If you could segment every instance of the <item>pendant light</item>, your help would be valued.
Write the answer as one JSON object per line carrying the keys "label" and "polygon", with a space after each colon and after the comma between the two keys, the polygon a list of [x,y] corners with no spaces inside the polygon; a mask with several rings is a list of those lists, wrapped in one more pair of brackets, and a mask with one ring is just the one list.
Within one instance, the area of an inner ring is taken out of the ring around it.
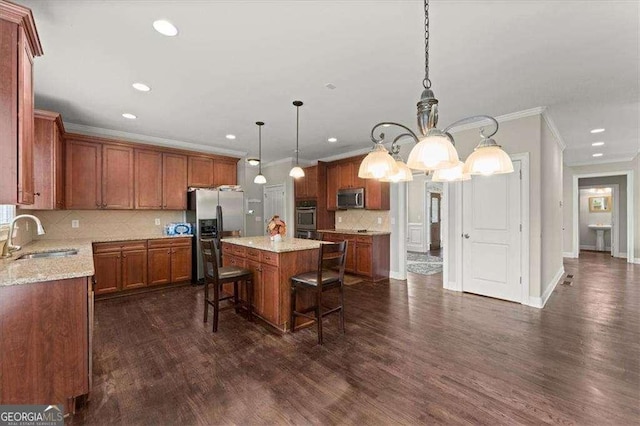
{"label": "pendant light", "polygon": [[373,150],[363,161],[362,165],[366,165],[358,177],[381,179],[378,173],[370,173],[369,170],[387,170],[384,179],[390,178],[393,173],[385,166],[387,159],[382,156],[373,157],[373,154],[383,151],[378,146],[384,142],[384,133],[375,136],[376,129],[381,126],[385,127],[396,126],[404,129],[417,145],[410,152],[406,166],[412,169],[427,171],[448,170],[442,174],[451,177],[453,181],[465,179],[464,173],[457,171],[460,165],[460,160],[454,145],[454,140],[448,131],[459,124],[489,120],[496,130],[484,137],[484,129],[480,130],[483,139],[474,152],[467,160],[464,171],[473,174],[481,174],[508,173],[514,171],[510,158],[492,138],[498,131],[498,122],[492,117],[484,115],[471,116],[455,122],[442,130],[437,128],[438,120],[438,100],[431,88],[431,81],[429,77],[429,0],[424,0],[424,6],[425,76],[423,80],[423,90],[417,106],[417,120],[421,136],[419,136],[408,127],[394,122],[382,122],[375,125],[371,131],[371,139],[375,145]]}
{"label": "pendant light", "polygon": [[381,141],[376,143],[373,149],[363,160],[359,168],[358,175],[359,178],[366,178],[381,179],[397,173],[397,167],[396,162],[385,147]]}
{"label": "pendant light", "polygon": [[301,178],[305,176],[304,170],[299,166],[299,107],[303,105],[303,101],[294,101],[293,104],[296,108],[296,151],[295,149],[296,157],[296,164],[290,171],[289,176],[290,176],[296,179]]}
{"label": "pendant light", "polygon": [[465,164],[460,161],[457,165],[451,168],[437,170],[433,172],[432,181],[435,182],[448,182],[463,181],[470,180],[471,178],[470,174],[465,172],[464,169]]}
{"label": "pendant light", "polygon": [[396,169],[396,173],[391,173],[384,177],[379,180],[385,182],[390,182],[395,183],[402,182],[413,181],[413,173],[411,169],[405,164],[402,158],[399,153],[400,151],[400,147],[397,143],[398,140],[408,135],[406,134],[402,134],[395,138],[391,146],[391,155],[395,162]]}
{"label": "pendant light", "polygon": [[259,165],[259,173],[254,179],[254,183],[259,184],[266,184],[266,179],[261,170],[262,163],[261,152],[261,130],[262,126],[266,123],[258,121],[260,122],[256,122],[257,127],[258,125],[259,133],[259,159],[258,157]]}

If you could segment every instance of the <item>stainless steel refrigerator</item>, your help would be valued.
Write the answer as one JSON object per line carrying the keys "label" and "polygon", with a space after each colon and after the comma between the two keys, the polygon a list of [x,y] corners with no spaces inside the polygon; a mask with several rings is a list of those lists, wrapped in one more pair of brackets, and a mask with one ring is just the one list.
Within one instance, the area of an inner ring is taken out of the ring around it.
{"label": "stainless steel refrigerator", "polygon": [[240,231],[240,235],[245,236],[244,191],[225,191],[213,189],[193,189],[188,192],[188,210],[186,214],[187,221],[192,223],[194,231],[192,268],[194,281],[199,281],[204,278],[201,253],[200,252],[200,238],[213,238],[216,242],[216,246],[220,247],[219,243],[224,232],[235,231]]}

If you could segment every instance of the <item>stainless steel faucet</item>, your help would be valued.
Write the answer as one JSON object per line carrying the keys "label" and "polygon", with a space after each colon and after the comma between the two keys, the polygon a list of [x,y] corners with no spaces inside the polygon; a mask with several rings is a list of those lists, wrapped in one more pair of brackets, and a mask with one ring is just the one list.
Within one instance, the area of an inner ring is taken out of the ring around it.
{"label": "stainless steel faucet", "polygon": [[13,244],[13,236],[15,224],[18,220],[23,218],[28,219],[32,219],[36,223],[37,227],[37,235],[42,235],[46,233],[38,217],[31,215],[25,214],[14,217],[10,224],[8,237],[6,243],[5,243],[0,257],[7,258],[5,257],[10,257],[13,251],[19,251],[21,247]]}

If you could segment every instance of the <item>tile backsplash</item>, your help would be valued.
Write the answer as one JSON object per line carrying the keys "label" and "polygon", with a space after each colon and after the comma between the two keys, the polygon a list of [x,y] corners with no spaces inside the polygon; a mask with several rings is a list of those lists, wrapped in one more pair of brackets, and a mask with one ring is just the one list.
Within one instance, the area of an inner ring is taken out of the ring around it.
{"label": "tile backsplash", "polygon": [[[373,231],[390,232],[390,211],[366,210],[354,210],[337,211],[335,215],[335,228],[352,230],[365,229],[369,231]],[[380,218],[380,223],[378,223]]]}
{"label": "tile backsplash", "polygon": [[[47,234],[40,236],[32,235],[36,239],[69,239],[78,238],[123,237],[131,235],[159,236],[163,234],[164,225],[171,222],[180,222],[184,220],[184,212],[178,211],[109,210],[62,210],[29,212],[40,218]],[[78,221],[78,227],[73,229],[72,224],[74,220]],[[155,225],[155,219],[160,219],[160,225]]]}

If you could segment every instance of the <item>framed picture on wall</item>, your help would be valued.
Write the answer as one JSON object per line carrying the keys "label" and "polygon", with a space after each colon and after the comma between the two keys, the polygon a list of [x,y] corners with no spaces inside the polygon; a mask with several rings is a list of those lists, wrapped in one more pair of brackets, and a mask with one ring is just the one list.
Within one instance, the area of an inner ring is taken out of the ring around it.
{"label": "framed picture on wall", "polygon": [[599,196],[589,197],[589,212],[611,212],[611,195],[608,196]]}

